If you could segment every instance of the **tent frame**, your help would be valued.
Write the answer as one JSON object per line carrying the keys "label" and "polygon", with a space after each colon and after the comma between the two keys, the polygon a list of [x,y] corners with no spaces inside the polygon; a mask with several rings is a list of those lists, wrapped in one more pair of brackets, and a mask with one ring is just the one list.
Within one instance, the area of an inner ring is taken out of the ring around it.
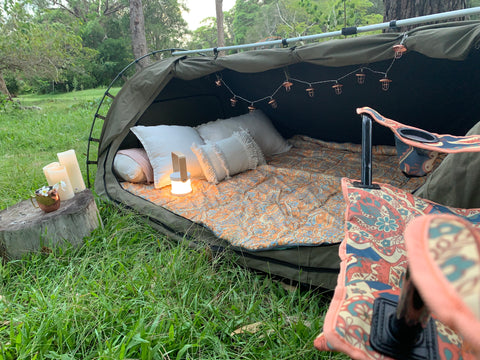
{"label": "tent frame", "polygon": [[[301,41],[311,41],[323,38],[329,38],[339,36],[343,36],[354,35],[358,33],[374,31],[385,29],[393,29],[402,26],[408,26],[443,20],[456,18],[464,16],[480,14],[480,7],[474,7],[472,8],[464,9],[423,16],[400,20],[395,20],[388,22],[360,27],[348,27],[338,31],[330,32],[308,36],[261,42],[233,46],[210,48],[194,50],[187,50],[175,48],[157,50],[149,53],[133,61],[124,68],[114,79],[108,87],[99,103],[93,119],[88,138],[86,162],[87,188],[91,188],[90,175],[90,165],[98,165],[98,153],[96,161],[92,159],[92,147],[93,143],[100,144],[100,139],[93,136],[94,131],[97,119],[106,120],[106,116],[100,114],[102,108],[107,97],[113,100],[115,97],[110,91],[119,78],[123,77],[127,70],[144,58],[158,54],[165,53],[169,53],[173,56],[183,56],[191,54],[196,54],[200,56],[207,56],[203,53],[209,52],[213,52],[216,57],[220,51],[235,50],[242,50],[267,46],[283,45],[284,47],[288,47],[290,43]],[[363,183],[369,184],[369,174],[365,168]],[[368,164],[363,165],[368,168]],[[408,36],[405,34],[404,39]]]}

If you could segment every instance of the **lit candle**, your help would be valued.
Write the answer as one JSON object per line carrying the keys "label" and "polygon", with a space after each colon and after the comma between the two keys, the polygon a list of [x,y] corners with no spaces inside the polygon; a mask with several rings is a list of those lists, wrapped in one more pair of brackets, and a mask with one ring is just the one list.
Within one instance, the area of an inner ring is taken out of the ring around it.
{"label": "lit candle", "polygon": [[52,185],[63,182],[63,187],[61,184],[57,190],[61,201],[64,201],[73,198],[75,194],[74,193],[67,171],[65,167],[59,164],[57,166],[53,163],[48,165],[43,168],[45,174],[49,185]]}
{"label": "lit candle", "polygon": [[80,169],[74,150],[73,149],[57,154],[59,161],[60,165],[65,167],[72,186],[75,193],[82,191],[86,188]]}

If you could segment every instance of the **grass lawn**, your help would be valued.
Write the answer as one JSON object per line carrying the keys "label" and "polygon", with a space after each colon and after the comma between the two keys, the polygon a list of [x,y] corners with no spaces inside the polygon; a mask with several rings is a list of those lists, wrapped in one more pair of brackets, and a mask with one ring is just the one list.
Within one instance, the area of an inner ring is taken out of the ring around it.
{"label": "grass lawn", "polygon": [[[227,255],[214,261],[204,252],[193,251],[160,235],[132,212],[124,211],[98,198],[97,203],[104,225],[85,239],[85,245],[78,249],[57,249],[51,254],[31,254],[25,258],[0,265],[0,359],[269,359],[346,359],[343,355],[317,352],[313,346],[313,340],[321,331],[323,320],[330,298],[319,291],[285,287],[282,283],[234,265]],[[57,160],[56,153],[75,148],[82,171],[85,176],[87,143],[92,120],[104,90],[89,90],[60,95],[24,96],[20,103],[28,109],[9,108],[0,112],[0,210],[30,197],[34,190],[47,184],[41,167]]]}

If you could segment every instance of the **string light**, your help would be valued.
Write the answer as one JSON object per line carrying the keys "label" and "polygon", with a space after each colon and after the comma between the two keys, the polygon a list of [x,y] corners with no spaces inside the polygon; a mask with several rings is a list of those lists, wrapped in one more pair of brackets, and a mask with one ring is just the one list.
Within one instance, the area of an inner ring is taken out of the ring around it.
{"label": "string light", "polygon": [[284,81],[282,85],[285,89],[286,92],[289,92],[290,91],[292,86],[293,86],[293,83],[287,80],[285,81]]}
{"label": "string light", "polygon": [[276,109],[278,105],[277,104],[276,100],[272,98],[270,98],[272,99],[268,101],[268,104],[274,109]]}
{"label": "string light", "polygon": [[311,85],[306,89],[306,93],[307,92],[309,97],[314,97],[315,90]]}
{"label": "string light", "polygon": [[334,89],[336,94],[339,95],[342,93],[342,89],[343,85],[338,83],[337,83],[331,87]]}
{"label": "string light", "polygon": [[354,74],[356,75],[357,82],[359,85],[363,85],[365,83],[366,75],[363,71],[363,68],[361,68],[359,73]]}
{"label": "string light", "polygon": [[251,113],[256,110],[255,104],[265,101],[274,109],[277,109],[278,103],[274,96],[282,89],[289,93],[295,82],[306,86],[305,90],[308,96],[313,98],[315,94],[315,89],[314,85],[333,83],[332,87],[337,95],[342,95],[344,85],[339,82],[351,76],[355,76],[358,84],[363,85],[366,80],[366,75],[365,71],[375,74],[383,76],[379,81],[383,91],[388,91],[392,80],[388,78],[388,74],[396,60],[400,58],[407,50],[403,43],[408,36],[405,34],[400,44],[394,46],[395,55],[388,67],[386,71],[380,71],[367,67],[363,66],[335,79],[322,80],[318,81],[307,81],[300,79],[290,77],[288,73],[288,68],[284,68],[285,79],[275,90],[272,94],[254,100],[245,98],[235,93],[228,85],[219,74],[216,74],[215,84],[219,87],[223,85],[231,93],[230,104],[234,108],[240,100],[249,104],[248,109]]}
{"label": "string light", "polygon": [[407,49],[404,45],[400,44],[392,46],[395,53],[395,57],[396,59],[400,59],[402,57],[403,53],[407,51]]}
{"label": "string light", "polygon": [[409,34],[404,34],[400,44],[395,45],[394,44],[393,49],[395,53],[394,59],[400,59],[402,56],[407,50],[407,49],[404,44],[404,41],[407,39],[408,35]]}
{"label": "string light", "polygon": [[382,90],[385,91],[387,91],[389,89],[390,83],[393,81],[389,79],[385,76],[385,78],[379,80],[382,86]]}
{"label": "string light", "polygon": [[216,76],[216,80],[215,83],[217,87],[220,87],[222,85],[222,81],[223,82],[221,77],[217,74]]}

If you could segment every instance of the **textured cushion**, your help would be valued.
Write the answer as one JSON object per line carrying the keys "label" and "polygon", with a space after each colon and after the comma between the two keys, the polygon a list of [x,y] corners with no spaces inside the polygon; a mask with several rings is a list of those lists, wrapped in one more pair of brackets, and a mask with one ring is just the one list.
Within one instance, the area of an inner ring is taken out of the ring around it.
{"label": "textured cushion", "polygon": [[262,151],[246,130],[235,132],[229,137],[218,141],[214,143],[208,143],[204,145],[193,144],[192,150],[195,154],[203,170],[203,173],[209,182],[217,183],[228,177],[250,169],[255,169],[257,165],[265,163],[264,157]]}
{"label": "textured cushion", "polygon": [[244,129],[248,131],[265,155],[272,155],[282,153],[288,151],[291,147],[288,143],[278,132],[274,127],[269,118],[260,110],[254,110],[256,111],[228,119],[220,119],[195,127],[205,142],[215,142],[222,139],[230,137],[234,131],[238,131]]}
{"label": "textured cushion", "polygon": [[187,126],[176,126],[160,125],[158,126],[140,126],[132,127],[131,130],[141,142],[147,153],[154,172],[154,184],[155,188],[160,188],[170,184],[170,175],[173,170],[172,167],[171,152],[175,151],[183,153],[186,157],[188,171],[190,172],[192,177],[203,177],[202,169],[196,157],[190,148],[193,143],[205,144],[195,129]]}
{"label": "textured cushion", "polygon": [[145,150],[140,148],[133,148],[131,149],[126,149],[118,151],[114,159],[113,168],[116,175],[122,180],[132,182],[134,183],[153,182],[153,170]]}

